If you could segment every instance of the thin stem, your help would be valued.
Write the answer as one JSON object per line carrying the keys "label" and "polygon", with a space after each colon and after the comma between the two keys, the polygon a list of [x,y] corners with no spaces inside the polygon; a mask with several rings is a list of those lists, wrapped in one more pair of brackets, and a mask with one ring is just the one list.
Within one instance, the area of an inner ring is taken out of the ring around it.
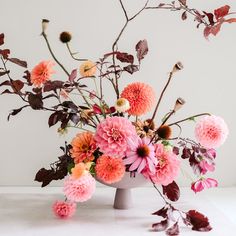
{"label": "thin stem", "polygon": [[195,115],[187,117],[187,118],[174,122],[170,124],[167,125],[170,126],[178,124],[186,121],[196,117],[208,115],[210,116],[212,114],[208,113],[202,113]]}
{"label": "thin stem", "polygon": [[159,98],[156,106],[152,117],[150,123],[151,124],[155,118],[156,115],[160,104],[164,94],[172,78],[173,74],[173,72],[170,72],[168,80],[164,88],[163,89]]}
{"label": "thin stem", "polygon": [[59,61],[56,57],[52,50],[46,34],[44,33],[46,32],[42,32],[42,35],[45,40],[50,53],[53,58],[56,62],[66,74],[67,76],[71,75],[69,73],[65,68]]}
{"label": "thin stem", "polygon": [[166,117],[163,121],[161,125],[161,126],[165,124],[172,115],[176,113],[175,112],[173,109]]}
{"label": "thin stem", "polygon": [[68,42],[67,44],[66,42],[66,45],[71,57],[75,60],[78,61],[87,61],[87,59],[81,59],[83,58],[79,59],[81,58],[77,58],[73,55],[76,54],[72,52],[70,47]]}
{"label": "thin stem", "polygon": [[166,204],[170,205],[170,203],[168,202],[160,191],[155,184],[151,178],[150,179],[151,183],[152,181],[153,186],[159,194],[163,200]]}

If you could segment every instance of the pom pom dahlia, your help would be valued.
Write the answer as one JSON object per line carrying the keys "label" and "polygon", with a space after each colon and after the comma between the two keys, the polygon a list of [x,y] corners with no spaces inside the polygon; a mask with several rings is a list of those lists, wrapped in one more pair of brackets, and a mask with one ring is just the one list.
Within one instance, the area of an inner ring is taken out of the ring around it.
{"label": "pom pom dahlia", "polygon": [[75,202],[82,202],[86,201],[91,198],[91,197],[95,190],[95,179],[90,175],[92,174],[88,173],[78,178],[80,179],[75,179],[72,177],[71,176],[66,179],[64,183],[64,188],[63,190],[68,200]]}
{"label": "pom pom dahlia", "polygon": [[135,129],[131,122],[127,119],[122,117],[108,117],[99,124],[98,124],[96,132],[94,138],[101,152],[102,152],[106,155],[114,157],[124,157],[128,146],[128,139],[133,136],[136,135]]}
{"label": "pom pom dahlia", "polygon": [[56,217],[57,216],[58,218],[65,219],[72,217],[74,215],[76,208],[76,203],[72,202],[58,201],[56,201],[53,205],[53,211]]}
{"label": "pom pom dahlia", "polygon": [[125,98],[129,101],[130,107],[129,111],[127,112],[131,115],[139,116],[149,112],[154,104],[155,100],[155,93],[152,87],[144,83],[139,82],[135,82],[130,84],[125,88],[121,94],[121,98]]}
{"label": "pom pom dahlia", "polygon": [[176,155],[171,151],[165,149],[163,144],[156,144],[155,146],[155,150],[156,158],[158,159],[158,163],[156,167],[154,175],[147,167],[142,173],[146,178],[151,178],[154,183],[163,185],[165,186],[173,182],[173,181],[176,177],[178,174],[180,166],[180,161],[178,160]]}
{"label": "pom pom dahlia", "polygon": [[97,159],[95,170],[96,174],[96,175],[99,179],[109,184],[120,181],[124,175],[125,171],[125,167],[121,158],[113,158],[109,156],[103,155]]}
{"label": "pom pom dahlia", "polygon": [[77,163],[79,163],[83,161],[86,162],[88,162],[94,159],[94,158],[93,154],[96,149],[96,145],[93,134],[90,132],[82,132],[84,133],[80,133],[72,140],[71,145],[72,145],[72,149],[70,150],[72,158],[74,158],[74,162]]}
{"label": "pom pom dahlia", "polygon": [[36,65],[31,72],[31,74],[30,79],[32,84],[36,87],[40,87],[48,80],[50,80],[51,76],[56,72],[53,70],[53,66],[56,64],[54,62],[50,61],[43,61]]}
{"label": "pom pom dahlia", "polygon": [[206,116],[199,120],[196,125],[195,130],[195,135],[198,142],[203,146],[207,148],[216,148],[222,145],[225,141],[229,133],[228,128],[225,122],[222,118],[217,116],[212,115],[210,116]]}
{"label": "pom pom dahlia", "polygon": [[150,139],[146,137],[142,139],[138,136],[134,138],[129,140],[129,148],[127,152],[126,153],[126,157],[123,161],[125,165],[131,164],[130,168],[129,166],[129,171],[132,171],[137,170],[138,173],[142,173],[141,172],[144,168],[148,168],[151,172],[155,172],[155,165],[157,164],[157,160],[155,156],[154,147],[152,143],[150,143]]}

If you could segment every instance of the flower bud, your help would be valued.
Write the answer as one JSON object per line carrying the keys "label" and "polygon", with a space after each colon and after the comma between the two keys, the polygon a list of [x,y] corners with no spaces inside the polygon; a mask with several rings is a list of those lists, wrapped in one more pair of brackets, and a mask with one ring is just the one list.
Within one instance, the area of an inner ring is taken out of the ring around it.
{"label": "flower bud", "polygon": [[119,112],[125,112],[130,109],[130,105],[128,100],[124,98],[120,98],[116,101],[115,105],[115,109]]}
{"label": "flower bud", "polygon": [[160,138],[165,139],[169,139],[172,133],[172,131],[170,127],[171,126],[166,125],[162,125],[162,126],[158,128],[157,133]]}
{"label": "flower bud", "polygon": [[172,70],[172,74],[173,73],[177,72],[183,69],[183,64],[181,62],[177,62],[174,66]]}
{"label": "flower bud", "polygon": [[50,21],[46,19],[42,19],[42,34],[45,33],[45,32],[47,29],[49,22]]}
{"label": "flower bud", "polygon": [[175,105],[173,111],[174,109],[174,112],[178,111],[185,103],[185,100],[181,98],[178,98],[176,101]]}
{"label": "flower bud", "polygon": [[72,35],[68,32],[64,31],[66,32],[62,32],[60,35],[60,37],[59,37],[61,42],[63,43],[67,43],[71,41],[72,37]]}

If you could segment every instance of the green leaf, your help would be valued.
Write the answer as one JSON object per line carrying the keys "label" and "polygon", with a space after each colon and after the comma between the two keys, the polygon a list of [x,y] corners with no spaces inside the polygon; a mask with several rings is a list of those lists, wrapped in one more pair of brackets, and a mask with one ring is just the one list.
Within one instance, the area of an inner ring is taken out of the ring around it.
{"label": "green leaf", "polygon": [[195,117],[191,117],[190,116],[189,121],[193,121],[196,122]]}
{"label": "green leaf", "polygon": [[75,166],[75,164],[73,163],[69,163],[67,167],[68,172],[71,174],[72,172],[71,173],[72,168],[76,167]]}

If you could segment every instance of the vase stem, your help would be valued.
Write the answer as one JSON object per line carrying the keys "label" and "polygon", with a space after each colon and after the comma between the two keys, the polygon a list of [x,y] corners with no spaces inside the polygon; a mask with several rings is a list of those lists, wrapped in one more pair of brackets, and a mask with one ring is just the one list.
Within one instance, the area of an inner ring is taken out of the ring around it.
{"label": "vase stem", "polygon": [[116,191],[115,196],[114,203],[113,207],[116,209],[128,209],[132,207],[133,205],[131,193],[131,189],[123,189],[117,188]]}

